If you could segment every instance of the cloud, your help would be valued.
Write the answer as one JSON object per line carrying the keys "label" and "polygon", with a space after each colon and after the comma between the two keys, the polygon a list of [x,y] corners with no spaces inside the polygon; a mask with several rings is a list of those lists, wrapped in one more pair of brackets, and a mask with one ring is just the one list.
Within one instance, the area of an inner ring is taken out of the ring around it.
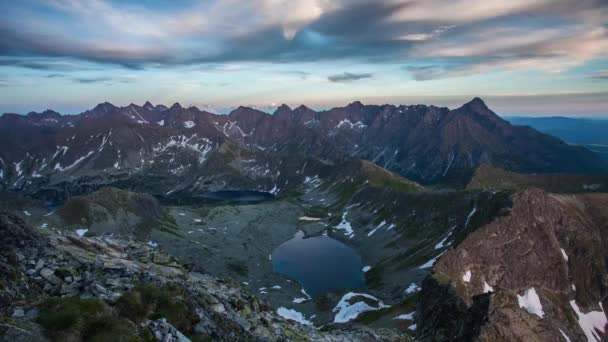
{"label": "cloud", "polygon": [[608,70],[600,70],[589,75],[589,76],[591,79],[602,80],[608,80]]}
{"label": "cloud", "polygon": [[212,63],[238,65],[244,62],[283,63],[352,60],[370,63],[400,63],[415,66],[408,69],[416,80],[463,76],[493,70],[539,70],[547,72],[560,72],[606,56],[608,49],[608,2],[601,0],[584,0],[573,3],[569,0],[521,0],[499,1],[471,0],[252,0],[245,2],[237,0],[213,0],[201,2],[173,2],[169,5],[136,5],[131,2],[56,0],[31,0],[20,6],[11,1],[0,4],[5,17],[0,23],[0,65],[45,70],[57,70],[62,66],[52,64],[67,59],[114,64],[133,69]]}
{"label": "cloud", "polygon": [[72,80],[75,82],[83,84],[105,83],[109,84],[122,83],[129,83],[133,82],[133,80],[125,78],[102,77],[91,77],[89,78],[83,77],[81,78],[73,78]]}
{"label": "cloud", "polygon": [[372,74],[368,73],[356,73],[344,72],[344,73],[328,76],[328,80],[335,83],[342,82],[350,82],[373,77],[372,76]]}

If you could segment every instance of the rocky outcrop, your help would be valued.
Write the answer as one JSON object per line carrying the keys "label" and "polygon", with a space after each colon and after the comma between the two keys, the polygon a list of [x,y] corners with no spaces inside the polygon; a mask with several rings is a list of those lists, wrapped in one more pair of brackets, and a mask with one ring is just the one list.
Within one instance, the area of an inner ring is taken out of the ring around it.
{"label": "rocky outcrop", "polygon": [[424,282],[417,308],[418,335],[423,340],[479,340],[483,341],[580,340],[600,341],[608,337],[606,314],[604,308],[608,302],[607,252],[608,242],[608,194],[559,195],[546,193],[537,188],[514,194],[513,207],[509,215],[497,218],[492,222],[475,230],[454,249],[446,253],[436,264],[433,275]]}
{"label": "rocky outcrop", "polygon": [[350,329],[323,332],[314,327],[297,324],[280,317],[269,305],[243,290],[234,283],[190,271],[154,247],[136,241],[105,237],[90,238],[48,229],[40,234],[17,217],[2,213],[0,217],[0,242],[3,248],[0,266],[9,277],[2,277],[2,303],[0,311],[0,340],[96,340],[111,340],[119,338],[133,340],[188,341],[192,338],[222,341],[283,341],[287,340],[350,341],[408,341],[406,337],[390,330]]}

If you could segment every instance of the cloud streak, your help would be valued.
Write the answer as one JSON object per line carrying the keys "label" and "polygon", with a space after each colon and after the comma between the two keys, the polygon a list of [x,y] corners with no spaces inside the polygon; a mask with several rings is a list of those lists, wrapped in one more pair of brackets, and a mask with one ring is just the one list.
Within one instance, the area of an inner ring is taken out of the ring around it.
{"label": "cloud streak", "polygon": [[371,73],[356,73],[344,72],[344,73],[333,75],[328,76],[328,80],[331,82],[337,83],[344,82],[350,82],[373,77]]}

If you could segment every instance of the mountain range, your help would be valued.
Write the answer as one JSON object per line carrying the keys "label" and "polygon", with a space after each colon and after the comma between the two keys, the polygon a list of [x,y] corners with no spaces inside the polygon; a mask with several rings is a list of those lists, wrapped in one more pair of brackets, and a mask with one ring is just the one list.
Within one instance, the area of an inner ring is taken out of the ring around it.
{"label": "mountain range", "polygon": [[421,105],[364,105],[358,102],[319,113],[303,105],[293,109],[283,104],[272,115],[247,107],[240,107],[226,115],[216,115],[193,107],[185,108],[176,103],[170,107],[149,104],[118,107],[106,102],[78,115],[62,115],[50,110],[24,115],[4,114],[0,119],[0,188],[65,197],[65,192],[78,193],[104,185],[117,184],[158,194],[176,193],[182,190],[195,191],[248,188],[268,191],[289,188],[289,178],[304,176],[296,171],[305,168],[307,160],[333,163],[353,159],[367,160],[423,185],[445,185],[461,189],[466,185],[479,165],[486,164],[510,171],[525,173],[563,172],[568,173],[594,173],[608,170],[606,163],[584,148],[570,145],[528,127],[513,126],[490,110],[481,99],[476,98],[456,109]]}

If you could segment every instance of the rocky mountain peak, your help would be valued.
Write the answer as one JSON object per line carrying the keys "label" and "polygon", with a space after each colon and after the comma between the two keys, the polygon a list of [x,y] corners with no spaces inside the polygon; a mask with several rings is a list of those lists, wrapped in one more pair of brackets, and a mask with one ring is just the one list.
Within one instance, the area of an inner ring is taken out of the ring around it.
{"label": "rocky mountain peak", "polygon": [[275,111],[274,113],[276,114],[278,112],[291,112],[292,110],[289,106],[285,104],[281,104]]}
{"label": "rocky mountain peak", "polygon": [[303,104],[302,104],[300,105],[293,110],[296,111],[304,111],[313,110]]}
{"label": "rocky mountain peak", "polygon": [[183,107],[177,102],[176,102],[169,108],[174,110],[177,109],[182,109]]}
{"label": "rocky mountain peak", "polygon": [[149,109],[150,110],[154,110],[155,108],[153,104],[148,101],[147,100],[143,106],[143,108]]}
{"label": "rocky mountain peak", "polygon": [[362,108],[365,106],[361,103],[363,102],[357,101],[355,101],[351,103],[346,107],[349,108],[355,108],[360,109],[358,108]]}
{"label": "rocky mountain peak", "polygon": [[95,106],[92,111],[99,113],[108,113],[117,109],[119,108],[115,106],[111,103],[107,102],[103,102]]}
{"label": "rocky mountain peak", "polygon": [[470,101],[466,103],[456,110],[457,113],[463,114],[468,116],[478,123],[487,128],[493,129],[497,127],[508,125],[508,123],[490,109],[485,103],[485,102],[478,97],[476,97]]}

